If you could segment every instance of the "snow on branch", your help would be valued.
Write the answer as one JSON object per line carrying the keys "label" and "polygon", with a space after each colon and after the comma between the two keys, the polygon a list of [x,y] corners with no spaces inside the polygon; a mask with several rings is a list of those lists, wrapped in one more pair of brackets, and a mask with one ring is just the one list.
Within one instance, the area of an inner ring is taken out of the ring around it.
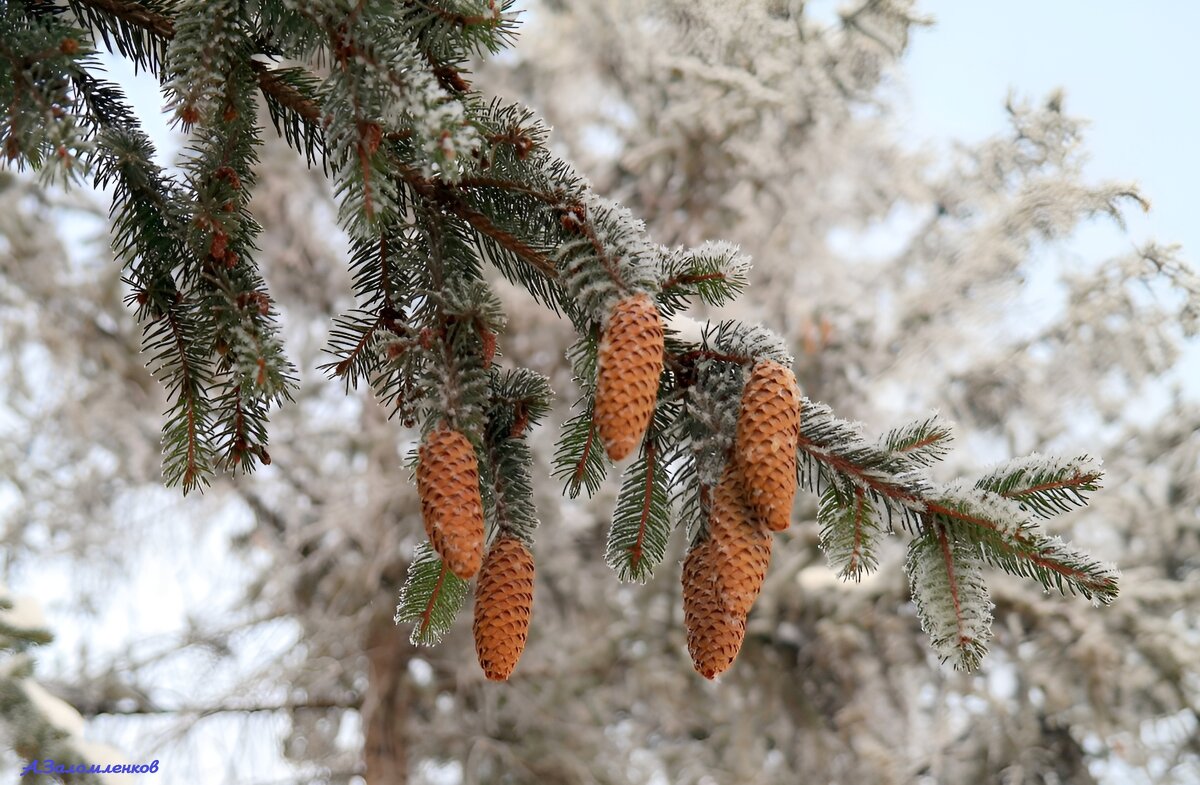
{"label": "snow on branch", "polygon": [[924,474],[929,464],[943,457],[951,429],[934,417],[895,429],[876,442],[866,441],[860,425],[837,419],[826,405],[804,401],[798,468],[800,484],[822,495],[817,520],[822,524],[821,543],[832,566],[846,578],[857,578],[874,567],[877,535],[890,528],[892,517],[897,514],[914,535],[907,566],[923,624],[944,658],[967,670],[977,664],[986,647],[986,590],[979,575],[981,564],[989,564],[1017,576],[1030,578],[1063,594],[1080,594],[1098,604],[1110,604],[1118,594],[1118,574],[1114,566],[1099,561],[1040,531],[1037,520],[1087,504],[1087,494],[1099,488],[1100,462],[1084,457],[1062,459],[1033,455],[1009,461],[974,482],[964,479],[938,486]]}
{"label": "snow on branch", "polygon": [[1033,454],[1003,463],[977,480],[976,487],[1016,501],[1020,506],[1041,517],[1048,517],[1087,505],[1088,494],[1099,490],[1099,480],[1103,475],[1100,461],[1085,455],[1067,459]]}
{"label": "snow on branch", "polygon": [[855,489],[852,500],[847,504],[835,487],[830,487],[822,494],[817,519],[820,526],[820,543],[830,566],[846,579],[860,580],[866,574],[873,572],[878,564],[877,549],[879,541],[886,532],[886,524],[879,516],[875,505],[861,489]]}
{"label": "snow on branch", "polygon": [[926,419],[895,428],[887,432],[880,440],[880,444],[890,452],[902,454],[915,463],[926,467],[935,463],[946,455],[953,438],[952,425],[942,420],[939,414],[935,412]]}
{"label": "snow on branch", "polygon": [[936,527],[929,535],[915,539],[910,543],[906,565],[913,599],[923,628],[929,636],[935,651],[943,662],[949,662],[958,670],[974,670],[987,652],[987,643],[991,636],[992,604],[983,578],[980,559],[969,548],[953,538],[944,528]]}

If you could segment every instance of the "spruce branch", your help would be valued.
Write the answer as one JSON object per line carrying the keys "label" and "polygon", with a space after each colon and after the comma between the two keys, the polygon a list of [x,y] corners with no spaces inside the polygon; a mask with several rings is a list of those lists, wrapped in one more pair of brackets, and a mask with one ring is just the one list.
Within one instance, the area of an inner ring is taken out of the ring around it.
{"label": "spruce branch", "polygon": [[82,32],[51,13],[36,13],[21,4],[0,7],[0,159],[18,166],[32,165],[49,181],[59,176],[68,181],[80,173],[76,162],[90,151],[91,145],[86,130],[87,122],[81,111],[80,96],[73,89],[73,76],[81,72],[91,58],[90,50],[81,42]]}
{"label": "spruce branch", "polygon": [[863,436],[861,426],[836,418],[828,406],[810,401],[806,398],[803,403],[798,451],[798,468],[801,485],[816,493],[822,493],[829,488],[836,488],[843,498],[850,499],[857,488],[878,504],[887,517],[890,529],[893,515],[899,516],[906,528],[914,531],[919,524],[918,514],[925,509],[924,494],[928,486],[915,465],[899,454],[869,441]]}
{"label": "spruce branch", "polygon": [[577,498],[582,488],[590,498],[600,487],[607,472],[608,463],[598,441],[594,419],[594,402],[589,398],[576,403],[584,407],[563,425],[561,438],[553,462],[554,467],[552,476],[565,482],[564,491],[570,498]]}
{"label": "spruce branch", "polygon": [[[68,3],[75,11],[88,19],[110,24],[112,20],[149,33],[159,38],[170,39],[175,36],[175,24],[165,12],[167,6],[160,0],[68,0]],[[120,50],[121,55],[138,59],[125,51]]]}
{"label": "spruce branch", "polygon": [[618,497],[608,537],[605,559],[623,581],[646,582],[664,557],[673,522],[668,488],[670,443],[668,437],[670,427],[681,411],[678,404],[669,400],[660,400],[637,459],[627,470]]}
{"label": "spruce branch", "polygon": [[1065,460],[1034,454],[1003,463],[976,481],[976,487],[1015,500],[1024,508],[1041,517],[1046,518],[1087,505],[1088,494],[1099,490],[1099,481],[1103,475],[1098,462],[1085,455]]}
{"label": "spruce branch", "polygon": [[[486,8],[486,13],[465,13],[440,3],[427,0],[406,0],[405,6],[423,11],[455,28],[462,30],[477,27],[497,27],[504,22],[504,7],[497,5],[494,0],[484,3],[478,3],[482,10]],[[512,6],[510,1],[504,6]]]}
{"label": "spruce branch", "polygon": [[403,587],[400,592],[398,604],[394,618],[395,623],[413,623],[410,641],[415,645],[434,645],[448,632],[464,603],[469,583],[454,575],[434,551],[429,542],[422,542],[416,549]]}
{"label": "spruce branch", "polygon": [[928,519],[952,531],[961,539],[975,544],[985,560],[1011,574],[1035,579],[1047,589],[1054,588],[1063,594],[1077,593],[1100,604],[1109,604],[1116,598],[1118,591],[1118,575],[1113,567],[1099,562],[1067,546],[1058,537],[1050,537],[1038,531],[1034,523],[1020,513],[1006,515],[1003,511],[1006,498],[984,494],[973,496],[963,494],[959,485],[954,493],[927,504]]}
{"label": "spruce branch", "polygon": [[691,300],[697,298],[712,306],[719,306],[734,301],[747,286],[751,262],[734,244],[722,242],[707,242],[693,249],[678,249],[667,255],[662,266],[660,288],[660,301],[667,315],[687,309]]}
{"label": "spruce branch", "polygon": [[929,466],[943,458],[947,453],[953,437],[952,426],[944,421],[936,413],[925,419],[890,430],[880,439],[880,444],[890,452],[902,454],[914,463],[924,466]]}
{"label": "spruce branch", "polygon": [[530,544],[538,522],[533,500],[533,484],[530,469],[533,459],[525,437],[527,429],[537,424],[549,410],[551,392],[546,378],[531,371],[520,369],[508,371],[493,371],[489,381],[490,405],[486,430],[484,455],[486,459],[483,471],[487,479],[484,500],[489,524],[490,538],[514,537]]}
{"label": "spruce branch", "polygon": [[817,519],[820,525],[820,543],[830,566],[846,579],[860,580],[866,574],[873,572],[878,565],[877,546],[886,532],[882,521],[878,516],[874,505],[861,488],[854,488],[852,499],[843,499],[837,488],[832,486],[822,494]]}
{"label": "spruce branch", "polygon": [[188,339],[202,329],[196,324],[200,317],[187,307],[180,304],[171,306],[155,320],[146,324],[144,342],[146,351],[153,355],[148,365],[155,376],[166,383],[168,395],[173,401],[163,428],[164,455],[163,470],[166,484],[180,486],[185,494],[208,482],[213,468],[214,451],[210,442],[212,406],[207,391],[213,375],[207,358],[196,341]]}
{"label": "spruce branch", "polygon": [[488,216],[472,207],[461,198],[451,193],[438,199],[455,216],[462,219],[481,235],[495,242],[498,246],[532,267],[541,275],[548,279],[554,280],[558,274],[555,263],[542,252],[535,249],[513,234],[500,227]]}
{"label": "spruce branch", "polygon": [[180,188],[152,163],[153,147],[140,131],[112,129],[102,139],[108,154],[99,159],[95,176],[99,185],[114,185],[113,220],[113,246],[118,259],[124,263],[140,319],[144,320],[144,344],[151,358],[147,366],[166,387],[171,404],[164,427],[164,478],[169,485],[180,484],[185,493],[207,483],[213,464],[210,388],[214,374],[209,354],[212,343],[212,321],[179,289],[174,270],[187,253],[182,241],[183,227]]}
{"label": "spruce branch", "polygon": [[574,405],[580,411],[565,422],[553,462],[553,476],[565,482],[564,492],[576,499],[582,487],[590,498],[600,487],[607,473],[609,462],[600,443],[594,418],[596,381],[598,361],[599,333],[594,330],[581,337],[569,350],[567,356],[573,370],[573,379],[584,391],[582,397]]}
{"label": "spruce branch", "polygon": [[292,148],[303,152],[308,165],[312,166],[319,161],[324,165],[325,157],[324,136],[320,121],[321,113],[319,106],[307,96],[315,92],[319,85],[318,81],[302,68],[270,68],[264,61],[252,60],[251,65],[254,70],[270,116],[276,130]]}
{"label": "spruce branch", "polygon": [[[1031,456],[1000,467],[974,485],[965,481],[937,487],[921,472],[931,453],[917,454],[896,447],[926,442],[931,436],[944,433],[928,444],[943,444],[950,432],[933,418],[898,429],[875,443],[867,442],[857,425],[837,419],[826,406],[805,400],[802,418],[802,431],[799,443],[800,482],[811,490],[822,493],[825,526],[852,520],[848,511],[860,492],[890,519],[898,514],[911,532],[918,535],[941,526],[960,540],[975,545],[983,559],[1014,575],[1034,578],[1046,588],[1056,588],[1062,593],[1078,593],[1105,605],[1117,597],[1117,577],[1114,569],[1071,549],[1059,540],[1040,533],[1030,518],[1031,501],[1040,491],[1055,499],[1060,491],[1086,501],[1082,494],[1098,481],[1098,467],[1082,459],[1067,461]],[[828,553],[845,553],[844,534],[840,540],[831,529],[829,543],[838,547]],[[1064,506],[1038,501],[1042,510],[1064,511]],[[1007,489],[1007,495],[991,488]]]}
{"label": "spruce branch", "polygon": [[958,670],[974,670],[986,653],[990,632],[992,608],[978,558],[940,526],[936,526],[910,543],[905,569],[910,578],[911,592],[923,628],[929,635],[935,651],[943,662],[949,662]]}

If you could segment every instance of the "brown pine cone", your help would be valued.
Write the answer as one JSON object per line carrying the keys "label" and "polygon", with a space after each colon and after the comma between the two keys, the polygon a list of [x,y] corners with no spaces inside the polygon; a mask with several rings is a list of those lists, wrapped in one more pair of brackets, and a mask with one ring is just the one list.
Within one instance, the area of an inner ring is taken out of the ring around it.
{"label": "brown pine cone", "polygon": [[799,435],[801,402],[799,387],[791,370],[776,361],[762,360],[755,365],[744,389],[737,426],[735,456],[743,475],[742,484],[746,500],[758,519],[774,532],[788,529],[797,484],[796,471],[796,452]]}
{"label": "brown pine cone", "polygon": [[419,460],[416,475],[425,529],[434,549],[454,574],[465,580],[473,576],[479,569],[482,558],[484,535],[484,517],[479,485],[477,457],[472,445],[462,433],[443,426],[427,434],[419,452]]}
{"label": "brown pine cone", "polygon": [[729,667],[737,655],[745,635],[746,617],[732,612],[721,598],[717,586],[713,543],[710,539],[690,551],[684,561],[682,574],[683,600],[688,649],[696,671],[707,679],[713,679]]}
{"label": "brown pine cone", "polygon": [[478,660],[488,680],[507,680],[516,666],[525,646],[530,621],[533,596],[534,564],[532,555],[522,541],[509,537],[503,537],[495,542],[488,551],[476,584],[473,629]]}
{"label": "brown pine cone", "polygon": [[727,608],[733,613],[744,617],[748,615],[763,585],[771,557],[772,535],[755,517],[745,501],[741,483],[741,472],[732,460],[727,466],[714,492],[713,505],[709,520],[709,541],[714,549],[714,561],[716,568],[716,588]]}
{"label": "brown pine cone", "polygon": [[610,458],[615,461],[623,460],[638,446],[652,418],[664,361],[664,329],[658,309],[651,298],[643,293],[621,300],[613,307],[599,347],[597,384],[594,415],[602,442]]}

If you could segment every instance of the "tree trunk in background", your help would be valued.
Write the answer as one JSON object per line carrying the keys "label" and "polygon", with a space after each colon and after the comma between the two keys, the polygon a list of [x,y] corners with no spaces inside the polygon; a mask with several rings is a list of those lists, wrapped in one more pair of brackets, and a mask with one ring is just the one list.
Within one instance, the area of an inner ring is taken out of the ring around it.
{"label": "tree trunk in background", "polygon": [[374,618],[367,632],[366,649],[369,666],[369,683],[363,706],[365,778],[367,785],[402,785],[408,781],[407,762],[406,715],[408,699],[407,664],[412,651],[404,634],[393,622],[390,594],[381,605],[381,613]]}

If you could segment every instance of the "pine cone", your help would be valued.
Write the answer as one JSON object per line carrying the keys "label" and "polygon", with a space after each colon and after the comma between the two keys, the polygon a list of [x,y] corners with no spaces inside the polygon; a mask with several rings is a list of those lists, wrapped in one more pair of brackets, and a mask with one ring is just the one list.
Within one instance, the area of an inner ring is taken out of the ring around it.
{"label": "pine cone", "polygon": [[595,418],[601,439],[610,458],[615,461],[623,460],[638,446],[652,418],[664,361],[664,329],[658,309],[650,297],[643,293],[621,300],[613,308],[599,348],[597,385],[595,403]]}
{"label": "pine cone", "polygon": [[713,506],[709,520],[709,540],[714,552],[714,562],[716,570],[716,589],[725,605],[731,612],[744,617],[748,615],[763,585],[771,557],[772,535],[755,517],[744,500],[741,473],[735,463],[730,461],[714,492]]}
{"label": "pine cone", "polygon": [[710,539],[690,551],[684,561],[682,574],[683,600],[688,649],[696,671],[707,679],[712,679],[730,666],[740,649],[746,630],[746,617],[732,612],[722,600],[717,587],[714,542]]}
{"label": "pine cone", "polygon": [[735,456],[743,475],[742,483],[746,501],[757,517],[771,530],[782,531],[788,528],[797,484],[796,473],[796,453],[800,424],[800,392],[794,375],[790,369],[774,361],[764,360],[756,364],[744,389],[737,426]]}
{"label": "pine cone", "polygon": [[476,584],[473,629],[478,660],[488,680],[507,680],[516,666],[525,646],[530,621],[533,596],[534,566],[533,558],[526,546],[519,540],[509,537],[503,537],[495,542],[488,551]]}
{"label": "pine cone", "polygon": [[484,530],[483,508],[480,494],[477,458],[473,447],[463,434],[443,426],[429,433],[419,451],[419,460],[416,475],[425,529],[434,549],[454,574],[466,581],[479,570],[482,557]]}

